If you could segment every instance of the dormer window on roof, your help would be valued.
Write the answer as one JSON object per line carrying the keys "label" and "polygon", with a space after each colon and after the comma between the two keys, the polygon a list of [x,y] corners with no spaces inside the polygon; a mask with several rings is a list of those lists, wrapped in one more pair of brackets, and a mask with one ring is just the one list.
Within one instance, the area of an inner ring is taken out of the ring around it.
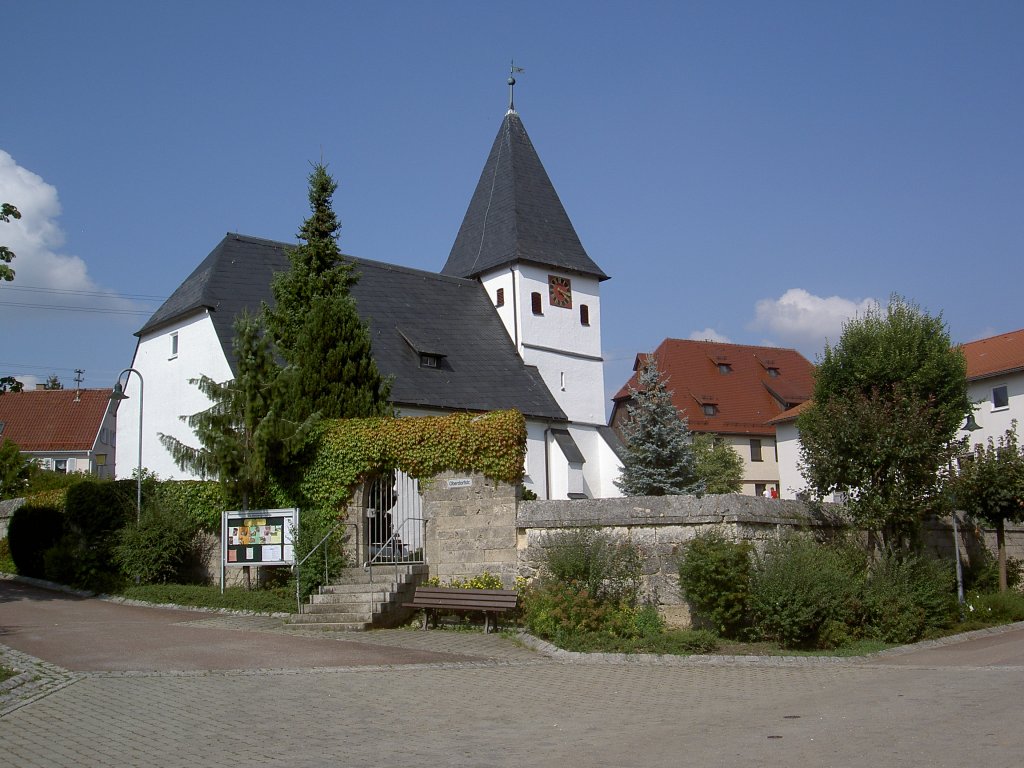
{"label": "dormer window on roof", "polygon": [[718,363],[717,365],[719,373],[724,374],[728,374],[732,372],[732,366],[728,363]]}
{"label": "dormer window on roof", "polygon": [[422,338],[418,338],[414,335],[400,328],[395,329],[403,339],[419,356],[419,364],[421,368],[431,368],[436,369],[441,367],[442,361],[447,355],[438,349],[438,343],[431,343]]}

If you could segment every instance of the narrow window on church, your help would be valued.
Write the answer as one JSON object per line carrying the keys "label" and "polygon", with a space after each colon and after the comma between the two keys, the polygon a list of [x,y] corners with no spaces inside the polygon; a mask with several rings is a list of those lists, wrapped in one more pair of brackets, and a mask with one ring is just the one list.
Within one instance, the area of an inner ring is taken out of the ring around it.
{"label": "narrow window on church", "polygon": [[170,358],[176,358],[178,354],[178,332],[173,332],[170,337],[171,343]]}
{"label": "narrow window on church", "polygon": [[542,298],[541,293],[537,292],[531,292],[532,311],[534,315],[543,315],[542,304]]}
{"label": "narrow window on church", "polygon": [[495,306],[500,307],[504,306],[504,288],[497,288],[496,295]]}
{"label": "narrow window on church", "polygon": [[589,307],[585,304],[580,304],[580,320],[582,325],[586,326],[590,326],[589,315]]}
{"label": "narrow window on church", "polygon": [[565,391],[566,387],[565,376],[565,372],[563,371],[560,376],[560,387],[561,391]]}

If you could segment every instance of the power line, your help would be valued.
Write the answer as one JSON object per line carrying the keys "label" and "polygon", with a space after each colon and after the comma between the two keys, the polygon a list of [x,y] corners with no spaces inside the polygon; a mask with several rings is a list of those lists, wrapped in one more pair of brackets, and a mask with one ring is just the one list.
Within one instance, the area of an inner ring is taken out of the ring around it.
{"label": "power line", "polygon": [[153,314],[153,309],[138,310],[72,306],[61,306],[55,305],[0,301],[0,306],[7,307],[5,306],[59,311],[91,313],[124,315],[149,316]]}
{"label": "power line", "polygon": [[114,299],[150,300],[157,301],[164,301],[167,296],[162,296],[143,294],[123,294],[99,291],[94,291],[79,289],[62,289],[37,286],[13,285],[0,287],[1,291],[20,291],[60,295],[66,295],[85,296]]}

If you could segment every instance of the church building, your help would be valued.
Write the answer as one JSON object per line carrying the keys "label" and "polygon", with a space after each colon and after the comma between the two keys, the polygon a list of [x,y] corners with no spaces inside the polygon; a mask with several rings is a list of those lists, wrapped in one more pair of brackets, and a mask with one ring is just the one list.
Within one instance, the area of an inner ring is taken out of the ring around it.
{"label": "church building", "polygon": [[[360,279],[350,290],[372,339],[373,356],[381,375],[392,377],[391,399],[400,417],[515,409],[526,416],[528,437],[525,487],[542,499],[595,498],[621,495],[613,483],[620,473],[620,441],[605,423],[603,363],[601,352],[600,283],[609,278],[587,254],[511,101],[449,255],[440,274],[349,256]],[[157,438],[162,432],[194,446],[197,441],[179,417],[208,408],[209,402],[189,380],[203,374],[221,382],[234,377],[233,322],[241,311],[259,312],[262,302],[272,303],[272,274],[289,269],[287,251],[293,244],[229,233],[140,329],[132,366],[140,376],[129,375],[118,411],[117,438],[121,445],[137,445],[142,423],[142,465],[163,478],[188,478]],[[116,476],[128,478],[137,466],[130,450],[117,454]]]}

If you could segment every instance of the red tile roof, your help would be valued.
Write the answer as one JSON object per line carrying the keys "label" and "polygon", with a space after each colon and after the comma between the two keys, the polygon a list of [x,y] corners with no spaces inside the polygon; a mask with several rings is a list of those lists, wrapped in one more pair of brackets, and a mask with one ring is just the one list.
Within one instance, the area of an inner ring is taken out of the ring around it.
{"label": "red tile roof", "polygon": [[[696,432],[732,434],[773,435],[775,430],[770,421],[787,409],[810,398],[813,390],[814,366],[798,352],[792,349],[673,339],[665,339],[653,354],[663,375],[667,377],[675,406],[687,416],[690,429]],[[617,411],[630,397],[629,388],[638,386],[635,373],[613,398]],[[703,404],[714,404],[717,412],[712,416],[704,415]],[[636,371],[646,355],[638,355]],[[729,366],[729,373],[722,373],[719,368],[724,365]]]}
{"label": "red tile roof", "polygon": [[962,349],[966,358],[968,379],[973,380],[1001,374],[1024,370],[1024,329],[1019,330],[963,344]]}
{"label": "red tile roof", "polygon": [[17,444],[20,450],[27,452],[66,451],[90,451],[94,445],[109,405],[110,389],[62,390],[37,390],[21,392],[10,392],[0,395],[0,420],[3,424],[0,441],[6,438]]}

